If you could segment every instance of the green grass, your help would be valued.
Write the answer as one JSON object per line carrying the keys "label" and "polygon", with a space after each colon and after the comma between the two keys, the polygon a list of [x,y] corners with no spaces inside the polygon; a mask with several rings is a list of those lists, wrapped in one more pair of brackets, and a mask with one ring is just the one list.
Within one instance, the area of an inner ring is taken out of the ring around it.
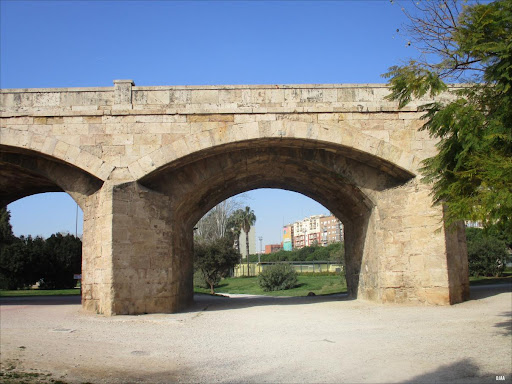
{"label": "green grass", "polygon": [[51,290],[27,289],[29,290],[0,290],[0,297],[18,297],[41,296],[53,296],[76,295],[80,295],[80,289],[75,288],[71,289]]}
{"label": "green grass", "polygon": [[[313,292],[317,295],[325,295],[337,293],[346,293],[347,289],[345,281],[338,275],[298,275],[298,282],[299,286],[289,290],[266,292],[259,287],[256,277],[244,278],[227,278],[222,280],[218,287],[215,288],[216,293],[251,294],[257,295],[280,296],[306,296],[309,292]],[[19,297],[42,296],[80,295],[80,290],[76,288],[72,289],[54,290],[41,290],[37,289],[23,290],[0,290],[0,297]],[[470,277],[470,285],[505,284],[512,283],[512,272],[505,272],[502,277]],[[193,290],[197,293],[210,293],[209,289],[201,288],[196,286]]]}
{"label": "green grass", "polygon": [[507,271],[503,273],[503,276],[499,277],[481,277],[483,276],[475,277],[471,277],[470,275],[470,285],[477,285],[498,284],[503,284],[512,283],[512,272],[511,272],[507,270]]}
{"label": "green grass", "polygon": [[[257,277],[233,278],[226,278],[222,280],[215,290],[216,293],[247,294],[274,296],[307,296],[308,292],[313,292],[317,295],[325,295],[339,293],[345,293],[347,289],[345,280],[338,276],[311,276],[298,275],[298,286],[292,289],[277,291],[265,292],[258,286]],[[210,293],[210,290],[195,286],[194,288],[196,293]]]}

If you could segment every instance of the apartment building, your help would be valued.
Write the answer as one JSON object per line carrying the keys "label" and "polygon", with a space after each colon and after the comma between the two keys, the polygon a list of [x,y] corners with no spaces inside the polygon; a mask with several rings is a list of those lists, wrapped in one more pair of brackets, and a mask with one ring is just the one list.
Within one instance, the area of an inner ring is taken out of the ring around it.
{"label": "apartment building", "polygon": [[269,245],[265,245],[265,254],[270,254],[278,251],[284,248],[282,244],[267,244]]}
{"label": "apartment building", "polygon": [[343,224],[335,216],[331,215],[329,216],[325,216],[320,219],[320,232],[321,238],[320,242],[324,247],[334,242],[344,242],[343,233]]}
{"label": "apartment building", "polygon": [[299,249],[307,246],[318,245],[326,246],[331,243],[343,241],[343,225],[334,215],[314,215],[288,225],[283,228],[283,250]]}
{"label": "apartment building", "polygon": [[320,244],[321,237],[320,234],[320,220],[323,215],[314,215],[299,221],[293,223],[294,237],[294,248],[300,248],[313,245]]}

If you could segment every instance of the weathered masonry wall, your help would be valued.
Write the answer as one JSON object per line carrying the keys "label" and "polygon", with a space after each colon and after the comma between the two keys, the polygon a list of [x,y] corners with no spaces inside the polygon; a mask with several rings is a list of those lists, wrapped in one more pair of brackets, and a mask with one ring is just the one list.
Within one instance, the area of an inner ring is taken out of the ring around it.
{"label": "weathered masonry wall", "polygon": [[[134,87],[130,81],[118,81],[114,88],[39,89],[19,90],[2,90],[0,94],[3,122],[3,141],[27,147],[73,162],[88,163],[88,171],[105,179],[113,168],[129,166],[133,177],[141,176],[140,171],[150,170],[148,155],[160,155],[159,149],[174,144],[176,153],[188,151],[177,146],[185,135],[195,135],[208,131],[214,133],[221,129],[265,121],[269,132],[277,137],[291,135],[286,129],[287,121],[297,121],[322,125],[341,125],[413,153],[419,159],[429,156],[435,148],[425,132],[418,132],[416,128],[420,125],[415,105],[408,106],[408,110],[398,112],[395,103],[382,101],[388,90],[382,85],[257,86],[203,87]],[[197,149],[208,144],[199,143]]]}
{"label": "weathered masonry wall", "polygon": [[295,85],[174,87],[136,87],[131,80],[117,80],[111,88],[29,89],[0,90],[0,203],[5,204],[29,194],[47,191],[67,191],[84,209],[83,304],[86,309],[106,314],[172,312],[182,309],[192,301],[192,229],[195,222],[215,204],[239,192],[262,187],[284,188],[303,193],[319,201],[343,220],[347,230],[347,267],[350,293],[357,297],[382,302],[400,302],[446,304],[466,300],[468,293],[467,262],[463,229],[444,230],[442,208],[431,206],[428,186],[421,183],[418,169],[422,160],[435,153],[435,142],[422,130],[417,107],[426,101],[420,100],[401,110],[383,98],[388,92],[384,85]]}

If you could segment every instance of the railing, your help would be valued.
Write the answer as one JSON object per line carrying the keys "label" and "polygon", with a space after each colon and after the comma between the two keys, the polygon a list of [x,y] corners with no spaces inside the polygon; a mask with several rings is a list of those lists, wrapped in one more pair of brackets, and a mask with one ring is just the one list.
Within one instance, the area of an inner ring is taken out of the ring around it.
{"label": "railing", "polygon": [[[250,276],[257,276],[266,268],[275,264],[291,264],[298,273],[342,273],[344,269],[342,264],[330,261],[277,261],[275,262],[270,262],[250,263],[249,268]],[[235,277],[248,276],[248,272],[247,263],[243,263],[236,266],[233,271],[232,276]]]}

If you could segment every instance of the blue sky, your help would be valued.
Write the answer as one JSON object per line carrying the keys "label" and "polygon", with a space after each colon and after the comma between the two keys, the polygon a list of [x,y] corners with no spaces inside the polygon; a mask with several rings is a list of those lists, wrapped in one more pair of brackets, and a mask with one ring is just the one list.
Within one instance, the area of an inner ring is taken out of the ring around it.
{"label": "blue sky", "polygon": [[[400,9],[407,2],[384,0],[362,1],[115,1],[0,1],[0,88],[83,87],[112,86],[113,79],[133,79],[136,85],[278,84],[331,83],[385,83],[380,75],[389,67],[414,54],[403,38],[395,32],[407,21]],[[65,230],[75,233],[76,205],[66,194],[44,194],[20,200],[10,205],[13,228],[16,234],[48,236],[52,233]],[[308,215],[328,212],[321,205],[301,195],[279,190],[258,190],[247,193],[247,202],[255,211],[257,218],[256,231],[265,244],[279,242],[282,224]],[[81,234],[81,211],[78,230]]]}

